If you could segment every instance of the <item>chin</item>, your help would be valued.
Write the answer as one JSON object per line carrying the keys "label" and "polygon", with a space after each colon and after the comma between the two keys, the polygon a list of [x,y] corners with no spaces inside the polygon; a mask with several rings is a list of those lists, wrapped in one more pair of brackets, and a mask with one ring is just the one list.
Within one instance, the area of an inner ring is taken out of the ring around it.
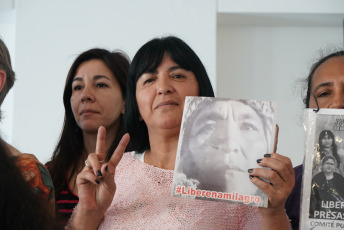
{"label": "chin", "polygon": [[92,124],[94,125],[85,125],[79,126],[82,131],[85,132],[92,132],[90,133],[94,132],[97,132],[99,127],[100,127],[100,125],[96,125]]}

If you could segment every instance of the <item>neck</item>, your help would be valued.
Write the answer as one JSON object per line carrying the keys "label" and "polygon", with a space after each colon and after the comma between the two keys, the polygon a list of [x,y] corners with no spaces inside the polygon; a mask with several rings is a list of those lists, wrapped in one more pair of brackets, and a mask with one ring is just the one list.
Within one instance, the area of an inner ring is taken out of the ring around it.
{"label": "neck", "polygon": [[327,172],[324,173],[327,180],[329,180],[333,178],[333,173],[325,173]]}
{"label": "neck", "polygon": [[157,132],[152,132],[148,131],[150,144],[150,149],[146,152],[144,161],[148,164],[164,169],[173,170],[174,168],[175,161],[179,135],[179,129],[171,131],[172,130],[161,130]]}
{"label": "neck", "polygon": [[324,147],[323,150],[325,153],[325,154],[329,154],[330,151],[332,151],[332,148],[330,147]]}
{"label": "neck", "polygon": [[[85,160],[90,153],[94,153],[96,148],[97,132],[83,132],[83,137],[84,147],[83,151],[85,155],[82,160],[83,161]],[[106,132],[106,152],[108,151],[110,147],[116,136],[117,130],[109,129],[107,127]]]}

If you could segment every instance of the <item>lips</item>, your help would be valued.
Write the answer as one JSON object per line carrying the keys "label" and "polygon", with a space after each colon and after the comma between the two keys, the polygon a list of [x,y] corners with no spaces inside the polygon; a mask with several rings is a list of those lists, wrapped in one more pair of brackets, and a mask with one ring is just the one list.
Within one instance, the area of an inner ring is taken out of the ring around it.
{"label": "lips", "polygon": [[79,114],[81,115],[86,114],[99,113],[97,111],[90,109],[86,109],[82,110]]}
{"label": "lips", "polygon": [[170,106],[175,106],[179,104],[173,101],[166,101],[164,102],[160,103],[154,108],[156,109],[161,107]]}

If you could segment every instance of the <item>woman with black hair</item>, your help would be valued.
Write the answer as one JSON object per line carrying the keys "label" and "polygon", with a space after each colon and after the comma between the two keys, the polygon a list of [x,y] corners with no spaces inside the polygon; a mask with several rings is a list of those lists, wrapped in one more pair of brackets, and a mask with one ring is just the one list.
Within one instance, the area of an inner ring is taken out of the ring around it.
{"label": "woman with black hair", "polygon": [[[316,109],[319,108],[340,109],[344,109],[344,50],[339,50],[319,58],[311,67],[309,75],[305,80],[306,88],[306,94],[303,100],[306,108],[312,108]],[[293,229],[299,229],[300,207],[301,187],[302,181],[303,165],[300,165],[294,168],[295,176],[295,186],[287,201],[285,206],[287,214],[290,218]]]}
{"label": "woman with black hair", "polygon": [[336,160],[336,164],[335,171],[343,175],[344,175],[343,166],[344,155],[343,150],[340,149],[338,150],[334,134],[329,130],[324,130],[320,132],[319,137],[319,145],[317,157],[314,159],[313,168],[313,176],[317,173],[321,172],[321,167],[320,163],[322,159],[326,156],[330,155],[334,157]]}
{"label": "woman with black hair", "polygon": [[[270,200],[268,208],[260,208],[229,203],[187,199],[183,199],[171,196],[172,180],[185,97],[190,96],[214,96],[211,84],[204,67],[197,55],[184,41],[175,37],[165,37],[151,40],[141,47],[133,59],[129,72],[125,119],[132,143],[139,151],[123,153],[129,138],[128,134],[124,135],[110,161],[104,162],[105,129],[101,127],[98,132],[97,147],[96,152],[88,156],[85,166],[77,178],[77,182],[80,200],[69,225],[69,229],[207,229],[257,229],[261,228],[266,229],[290,229],[289,221],[284,210],[284,203],[294,184],[294,178],[292,166],[290,159],[274,153],[258,160],[258,164],[273,169],[255,168],[247,173],[253,183],[267,194]],[[269,179],[271,183],[267,183],[259,178]],[[98,170],[102,172],[102,176],[97,175]]]}
{"label": "woman with black hair", "polygon": [[105,147],[107,154],[107,160],[110,158],[113,152],[124,132],[122,117],[124,113],[124,108],[126,92],[127,76],[130,63],[128,57],[120,51],[112,52],[102,49],[95,48],[85,51],[76,58],[71,67],[68,73],[64,90],[63,99],[65,110],[65,119],[60,138],[52,156],[51,161],[47,163],[56,190],[55,194],[58,214],[59,219],[62,224],[66,224],[74,208],[78,202],[78,190],[76,184],[76,176],[81,171],[88,156],[88,154],[95,151],[96,136],[99,126],[104,126],[107,131],[107,144]]}

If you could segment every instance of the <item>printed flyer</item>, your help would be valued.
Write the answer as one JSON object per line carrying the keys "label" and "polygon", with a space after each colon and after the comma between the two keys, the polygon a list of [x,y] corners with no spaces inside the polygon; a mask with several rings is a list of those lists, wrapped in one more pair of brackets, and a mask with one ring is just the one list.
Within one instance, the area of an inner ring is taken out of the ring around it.
{"label": "printed flyer", "polygon": [[305,141],[305,148],[304,169],[302,191],[300,229],[344,229],[344,144],[343,140],[344,136],[344,110],[336,109],[321,109],[317,112],[312,109],[306,109],[304,113]]}
{"label": "printed flyer", "polygon": [[276,122],[275,117],[275,104],[267,101],[241,100],[204,97],[186,97],[181,128],[178,145],[172,190],[172,195],[187,198],[229,202],[234,202],[240,204],[263,207],[267,207],[268,199],[266,195],[251,182],[249,178],[248,169],[260,167],[256,163],[264,154],[273,152]]}

